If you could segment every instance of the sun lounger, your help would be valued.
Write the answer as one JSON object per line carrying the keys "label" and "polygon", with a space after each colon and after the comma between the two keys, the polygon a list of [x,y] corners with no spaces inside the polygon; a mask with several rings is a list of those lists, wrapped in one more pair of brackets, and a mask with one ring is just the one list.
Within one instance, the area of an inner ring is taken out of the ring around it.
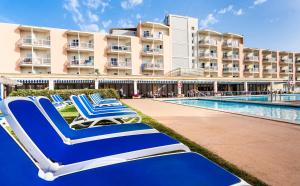
{"label": "sun lounger", "polygon": [[78,130],[74,130],[70,128],[68,123],[65,120],[55,108],[49,99],[45,97],[37,97],[35,101],[36,104],[42,112],[45,115],[49,122],[56,131],[58,133],[65,143],[72,144],[89,141],[94,140],[105,139],[109,138],[125,136],[141,134],[153,133],[157,133],[158,131],[145,124],[141,123],[126,124],[114,125],[103,126],[91,128],[87,128]]}
{"label": "sun lounger", "polygon": [[226,186],[230,185],[241,186],[249,185],[239,178],[210,161],[204,157],[195,153],[181,153],[159,156],[151,157],[124,162],[102,167],[90,169],[78,172],[78,171],[59,177],[43,172],[27,152],[25,152],[20,144],[0,126],[0,144],[1,148],[0,155],[0,162],[1,166],[0,173],[2,179],[0,179],[0,185],[7,186],[19,186],[23,185],[38,186],[65,186],[69,185],[74,186],[102,186],[106,185],[113,186],[127,185],[134,186],[147,186],[160,185],[168,186],[170,185],[175,186],[190,185],[188,186],[211,185],[215,185]]}
{"label": "sun lounger", "polygon": [[[76,118],[74,120],[70,125],[72,127],[76,125],[82,126],[83,127],[87,127],[86,123],[89,127],[93,127],[101,121],[109,121],[116,124],[127,123],[131,123],[136,119],[138,120],[137,123],[141,122],[141,118],[137,113],[133,111],[111,112],[105,112],[101,113],[101,112],[94,113],[90,113],[89,111],[80,100],[77,96],[73,95],[70,98],[75,107],[79,113],[79,116]],[[124,118],[132,118],[126,122],[125,123]]]}
{"label": "sun lounger", "polygon": [[44,174],[45,175],[59,176],[71,173],[75,171],[88,169],[97,166],[104,166],[147,156],[175,151],[190,151],[186,146],[162,133],[158,133],[135,135],[118,137],[74,144],[72,145],[64,143],[58,134],[34,102],[27,98],[16,98],[9,98],[3,101],[0,107],[4,114],[6,121],[11,127],[15,134],[36,162]]}

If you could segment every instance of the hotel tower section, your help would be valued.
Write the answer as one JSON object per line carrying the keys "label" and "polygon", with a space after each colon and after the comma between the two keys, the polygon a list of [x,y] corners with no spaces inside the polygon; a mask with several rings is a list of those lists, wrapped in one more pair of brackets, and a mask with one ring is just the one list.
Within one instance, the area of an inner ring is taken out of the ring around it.
{"label": "hotel tower section", "polygon": [[[162,96],[174,96],[178,94],[183,94],[187,95],[193,90],[209,95],[217,93],[238,94],[249,92],[262,92],[271,90],[298,91],[298,85],[300,78],[300,53],[269,49],[249,48],[244,45],[244,38],[241,34],[227,33],[221,33],[216,31],[204,29],[198,29],[198,19],[190,17],[175,15],[166,15],[164,23],[148,22],[139,22],[135,28],[113,28],[107,33],[89,32],[3,23],[0,23],[0,75],[17,81],[23,84],[14,88],[37,89],[51,89],[114,88],[122,91],[125,97],[130,97],[134,94],[140,94],[145,97]],[[1,90],[10,91],[1,84]]]}

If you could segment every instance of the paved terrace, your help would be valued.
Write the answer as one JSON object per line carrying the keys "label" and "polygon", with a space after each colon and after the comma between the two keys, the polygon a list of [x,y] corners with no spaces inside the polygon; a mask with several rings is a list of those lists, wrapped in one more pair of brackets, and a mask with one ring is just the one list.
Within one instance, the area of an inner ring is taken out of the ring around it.
{"label": "paved terrace", "polygon": [[131,99],[122,101],[150,116],[157,120],[163,124],[202,146],[203,146],[246,171],[272,185],[300,185],[300,126],[267,120],[215,111],[192,107],[160,102],[147,99],[143,99],[137,100]]}

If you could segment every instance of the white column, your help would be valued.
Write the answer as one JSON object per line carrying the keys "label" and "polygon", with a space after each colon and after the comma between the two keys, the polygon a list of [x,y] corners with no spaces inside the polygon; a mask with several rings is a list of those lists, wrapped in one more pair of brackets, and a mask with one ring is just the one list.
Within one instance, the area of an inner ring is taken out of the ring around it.
{"label": "white column", "polygon": [[178,81],[177,86],[178,91],[177,94],[180,95],[182,94],[182,82],[180,81]]}
{"label": "white column", "polygon": [[95,89],[99,89],[99,81],[97,80],[95,80]]}
{"label": "white column", "polygon": [[274,82],[271,82],[270,85],[270,91],[273,92],[274,86]]}
{"label": "white column", "polygon": [[1,82],[0,84],[0,98],[3,99],[4,99],[4,86]]}
{"label": "white column", "polygon": [[54,83],[55,85],[54,81],[55,80],[49,80],[49,90],[54,90]]}
{"label": "white column", "polygon": [[137,80],[134,80],[134,95],[137,95],[138,93],[138,84]]}
{"label": "white column", "polygon": [[214,81],[214,93],[217,93],[218,91],[218,85],[217,81]]}
{"label": "white column", "polygon": [[244,82],[244,88],[245,92],[248,92],[248,82]]}

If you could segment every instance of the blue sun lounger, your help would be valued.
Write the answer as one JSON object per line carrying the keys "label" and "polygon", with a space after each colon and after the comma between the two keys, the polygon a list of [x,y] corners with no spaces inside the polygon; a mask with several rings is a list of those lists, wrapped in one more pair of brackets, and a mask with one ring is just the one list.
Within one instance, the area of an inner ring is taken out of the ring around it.
{"label": "blue sun lounger", "polygon": [[1,166],[0,173],[2,179],[0,179],[0,185],[5,186],[65,186],[69,185],[74,186],[118,186],[122,185],[139,186],[141,185],[146,186],[160,185],[169,186],[178,186],[187,185],[191,186],[208,185],[213,185],[224,186],[233,185],[240,186],[248,184],[239,178],[218,166],[200,155],[193,153],[186,153],[174,154],[152,157],[130,161],[102,167],[76,172],[56,178],[50,175],[38,174],[41,170],[32,159],[14,139],[0,126],[0,144],[1,148],[0,155],[0,162]]}
{"label": "blue sun lounger", "polygon": [[61,109],[65,107],[67,105],[62,103],[61,103],[55,95],[50,95],[51,99],[53,100],[52,104],[54,105],[56,109]]}
{"label": "blue sun lounger", "polygon": [[52,126],[60,136],[66,144],[72,144],[89,141],[117,137],[133,135],[142,134],[153,133],[157,133],[158,131],[145,124],[141,123],[126,124],[116,125],[101,126],[92,128],[87,128],[78,130],[74,130],[70,128],[68,123],[65,120],[55,108],[49,99],[45,97],[37,97],[35,100],[36,105],[37,105]]}
{"label": "blue sun lounger", "polygon": [[[75,107],[79,113],[79,116],[76,118],[74,120],[70,125],[72,127],[76,125],[83,126],[81,127],[85,127],[87,126],[92,127],[99,123],[101,121],[109,121],[116,124],[127,123],[132,123],[135,119],[139,120],[135,122],[140,124],[141,120],[141,117],[135,112],[134,111],[106,112],[100,113],[102,112],[91,113],[80,100],[77,96],[73,95],[70,98]],[[132,118],[126,122],[122,119],[125,118]]]}
{"label": "blue sun lounger", "polygon": [[69,105],[73,103],[69,100],[67,100],[65,101],[60,95],[56,94],[54,95],[59,102],[64,104],[68,104]]}
{"label": "blue sun lounger", "polygon": [[[119,101],[114,98],[105,99],[101,98],[100,95],[99,94],[92,94],[90,95],[89,95],[94,104],[100,106],[111,106],[122,105],[120,101]],[[98,95],[99,95],[98,97],[97,95]]]}
{"label": "blue sun lounger", "polygon": [[106,112],[118,110],[116,111],[130,111],[128,110],[133,111],[127,107],[122,105],[118,106],[93,106],[91,102],[89,100],[86,95],[82,94],[83,95],[79,95],[78,97],[83,105],[85,106],[89,113],[94,113],[104,111]]}
{"label": "blue sun lounger", "polygon": [[162,133],[158,133],[135,135],[118,137],[74,144],[70,145],[63,142],[63,141],[44,115],[35,104],[34,102],[27,98],[8,98],[2,102],[1,107],[0,107],[4,114],[6,120],[20,141],[35,160],[42,171],[42,174],[46,176],[50,174],[54,177],[71,173],[77,170],[83,170],[95,167],[96,166],[104,166],[116,163],[153,155],[175,151],[189,151],[188,147]]}

